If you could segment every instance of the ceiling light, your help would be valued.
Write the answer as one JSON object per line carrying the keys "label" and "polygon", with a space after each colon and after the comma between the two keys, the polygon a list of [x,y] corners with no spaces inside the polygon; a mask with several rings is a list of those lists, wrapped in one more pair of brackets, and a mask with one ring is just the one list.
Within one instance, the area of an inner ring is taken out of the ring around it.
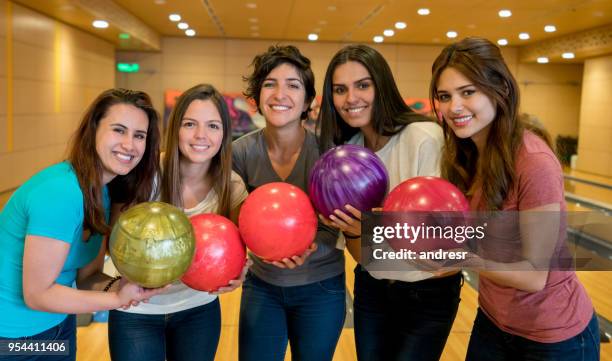
{"label": "ceiling light", "polygon": [[447,37],[450,38],[456,38],[458,35],[459,34],[455,31],[448,31],[446,34]]}
{"label": "ceiling light", "polygon": [[520,33],[518,37],[522,40],[526,40],[530,39],[530,37],[529,33],[523,32],[524,33]]}
{"label": "ceiling light", "polygon": [[250,25],[250,30],[255,31],[259,30],[259,26],[257,25],[252,25],[251,27]]}
{"label": "ceiling light", "polygon": [[421,8],[417,10],[417,13],[420,15],[425,16],[430,14],[430,10],[427,8]]}
{"label": "ceiling light", "polygon": [[191,29],[187,29],[185,32],[186,35],[192,37],[196,35],[196,34],[195,30]]}
{"label": "ceiling light", "polygon": [[544,31],[547,32],[554,32],[556,31],[556,27],[553,25],[547,25],[544,27]]}
{"label": "ceiling light", "polygon": [[386,31],[385,29],[383,33],[384,35],[385,36],[390,37],[394,35],[396,33],[391,29],[386,29]]}
{"label": "ceiling light", "polygon": [[166,3],[166,0],[154,0],[154,3],[158,5],[162,5]]}
{"label": "ceiling light", "polygon": [[189,27],[188,23],[184,22],[179,22],[181,23],[177,23],[179,24],[177,25],[179,29],[184,30],[189,28]]}
{"label": "ceiling light", "polygon": [[257,32],[255,32],[250,34],[252,35],[250,36],[254,37],[258,37],[261,35]]}
{"label": "ceiling light", "polygon": [[313,41],[319,40],[318,39],[318,35],[315,33],[312,33],[308,34],[308,40]]}
{"label": "ceiling light", "polygon": [[537,60],[538,63],[543,64],[550,62],[548,61],[550,60],[546,57],[538,57]]}
{"label": "ceiling light", "polygon": [[93,27],[102,29],[107,28],[109,27],[109,23],[107,21],[103,20],[94,20],[92,23],[92,25]]}
{"label": "ceiling light", "polygon": [[382,43],[384,41],[384,37],[379,35],[373,37],[373,41],[376,43]]}
{"label": "ceiling light", "polygon": [[257,4],[255,3],[246,3],[246,7],[250,9],[255,9],[257,8]]}
{"label": "ceiling light", "polygon": [[170,14],[169,16],[169,20],[175,22],[177,22],[181,20],[181,16],[178,14]]}
{"label": "ceiling light", "polygon": [[258,23],[258,18],[252,17],[253,18],[249,18],[249,22],[254,23]]}
{"label": "ceiling light", "polygon": [[396,29],[405,29],[407,25],[406,24],[405,22],[396,22],[394,26],[395,26]]}
{"label": "ceiling light", "polygon": [[497,40],[497,44],[501,46],[505,46],[508,45],[508,40],[504,38]]}
{"label": "ceiling light", "polygon": [[500,10],[498,13],[499,17],[505,18],[510,17],[512,16],[512,12],[510,10],[504,9],[505,10]]}
{"label": "ceiling light", "polygon": [[573,59],[575,58],[575,54],[571,52],[565,52],[562,54],[562,58],[565,59]]}
{"label": "ceiling light", "polygon": [[319,23],[319,25],[326,25],[328,22],[325,20],[320,20]]}
{"label": "ceiling light", "polygon": [[328,11],[336,11],[337,9],[335,5],[329,5],[327,8]]}

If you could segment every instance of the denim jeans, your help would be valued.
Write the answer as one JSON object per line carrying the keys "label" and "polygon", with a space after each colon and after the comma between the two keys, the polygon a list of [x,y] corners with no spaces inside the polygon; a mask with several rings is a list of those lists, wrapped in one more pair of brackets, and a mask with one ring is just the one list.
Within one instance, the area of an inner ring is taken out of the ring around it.
{"label": "denim jeans", "polygon": [[595,361],[600,359],[599,329],[597,317],[594,315],[586,328],[579,334],[567,340],[555,343],[543,343],[534,341],[502,331],[479,309],[478,309],[467,351],[466,361],[513,361],[517,360],[532,361]]}
{"label": "denim jeans", "polygon": [[451,276],[414,282],[406,282],[375,279],[359,265],[355,269],[355,286],[354,315],[355,339],[358,361],[428,360],[439,360],[458,310],[460,299],[460,291],[463,281],[460,273]]}
{"label": "denim jeans", "polygon": [[53,341],[68,340],[68,355],[24,355],[20,356],[10,355],[0,355],[0,361],[27,361],[72,361],[76,360],[76,315],[68,315],[66,319],[56,326],[35,335],[17,338],[8,338],[0,337],[0,340],[7,341],[24,341],[28,340],[45,341]]}
{"label": "denim jeans", "polygon": [[220,335],[221,321],[220,305],[217,297],[213,302],[187,310],[168,314],[140,314],[117,311],[110,311],[108,328],[111,359],[115,361],[165,361],[185,361],[196,360],[201,361],[214,360]]}
{"label": "denim jeans", "polygon": [[240,313],[239,338],[239,360],[244,361],[252,360],[261,361],[284,361],[288,341],[290,341],[292,360],[311,361],[326,361],[332,359],[345,319],[345,278],[343,274],[317,282],[301,286],[281,287],[272,285],[258,278],[249,271],[243,286]]}

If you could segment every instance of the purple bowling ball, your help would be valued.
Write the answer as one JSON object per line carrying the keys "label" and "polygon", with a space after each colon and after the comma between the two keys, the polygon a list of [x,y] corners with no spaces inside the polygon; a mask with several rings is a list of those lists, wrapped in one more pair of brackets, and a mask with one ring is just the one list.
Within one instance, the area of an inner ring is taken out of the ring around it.
{"label": "purple bowling ball", "polygon": [[309,195],[314,206],[319,213],[329,218],[335,209],[339,209],[350,215],[345,208],[345,204],[349,204],[363,212],[368,211],[375,207],[380,207],[388,189],[388,175],[385,167],[381,160],[371,151],[363,146],[355,145],[342,145],[331,149],[321,156],[312,168],[309,180]]}

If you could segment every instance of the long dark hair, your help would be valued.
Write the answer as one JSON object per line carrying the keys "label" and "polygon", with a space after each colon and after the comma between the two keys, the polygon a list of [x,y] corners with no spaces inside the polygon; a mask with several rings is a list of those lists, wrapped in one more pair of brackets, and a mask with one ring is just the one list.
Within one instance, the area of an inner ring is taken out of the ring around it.
{"label": "long dark hair", "polygon": [[215,106],[220,114],[223,128],[223,137],[221,147],[210,163],[209,173],[214,182],[213,188],[217,194],[219,202],[217,213],[224,216],[229,217],[231,205],[231,172],[232,168],[231,131],[231,120],[226,102],[223,97],[211,84],[199,84],[185,91],[178,99],[170,117],[165,139],[165,153],[163,161],[163,173],[161,183],[161,200],[183,208],[182,187],[180,168],[179,134],[183,118],[190,104],[195,100],[210,100]]}
{"label": "long dark hair", "polygon": [[327,69],[323,86],[322,102],[319,115],[320,119],[317,126],[320,130],[320,148],[322,153],[336,145],[345,143],[360,130],[352,127],[343,121],[334,106],[333,99],[333,76],[337,67],[350,61],[358,62],[365,67],[371,76],[375,91],[375,97],[372,112],[372,125],[377,134],[391,136],[399,132],[407,125],[414,122],[429,121],[433,120],[415,112],[407,106],[401,96],[388,63],[378,51],[366,45],[350,45],[343,48],[336,53],[329,64]]}
{"label": "long dark hair", "polygon": [[289,64],[295,67],[304,85],[305,91],[305,104],[309,105],[308,109],[301,113],[300,119],[306,119],[312,101],[316,95],[314,84],[314,73],[312,72],[310,60],[302,54],[297,47],[291,45],[283,46],[279,45],[269,46],[267,51],[256,56],[252,62],[253,72],[248,76],[243,77],[243,80],[247,82],[247,88],[243,94],[249,99],[253,99],[256,104],[258,111],[261,113],[259,106],[261,88],[264,81],[271,71],[282,64]]}
{"label": "long dark hair", "polygon": [[[501,209],[503,202],[507,197],[516,179],[515,168],[515,157],[522,142],[523,130],[532,128],[519,120],[519,89],[516,81],[505,62],[499,48],[487,39],[473,37],[469,37],[444,48],[433,64],[430,88],[430,98],[437,113],[437,86],[442,72],[449,67],[455,69],[468,79],[491,100],[495,109],[495,114],[486,142],[487,150],[480,155],[472,139],[459,139],[444,121],[445,146],[442,156],[442,176],[467,193],[478,175],[482,183],[483,201],[489,210]],[[539,134],[537,127],[534,133]]]}
{"label": "long dark hair", "polygon": [[152,104],[150,97],[145,92],[116,88],[107,90],[100,94],[89,107],[82,118],[79,126],[72,137],[72,143],[68,153],[68,159],[76,174],[84,199],[84,228],[105,235],[110,232],[110,227],[106,222],[102,196],[103,186],[102,182],[103,166],[96,149],[96,133],[101,119],[105,117],[109,109],[115,104],[127,104],[132,105],[145,112],[148,119],[148,126],[146,138],[146,148],[140,161],[128,174],[116,176],[108,185],[112,200],[130,205],[149,200],[153,189],[153,180],[159,169],[159,117]]}

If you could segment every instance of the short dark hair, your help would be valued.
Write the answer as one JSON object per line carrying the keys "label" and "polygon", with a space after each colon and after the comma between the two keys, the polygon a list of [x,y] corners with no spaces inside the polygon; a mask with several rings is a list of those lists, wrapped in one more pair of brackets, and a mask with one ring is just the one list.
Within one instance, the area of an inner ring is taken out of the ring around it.
{"label": "short dark hair", "polygon": [[391,70],[387,62],[381,54],[373,48],[363,44],[347,45],[336,53],[328,66],[324,80],[322,102],[320,112],[320,121],[318,125],[321,131],[320,148],[324,151],[336,145],[345,143],[360,130],[358,128],[354,128],[344,122],[334,107],[333,98],[333,76],[337,67],[350,61],[358,62],[365,67],[371,76],[375,91],[375,95],[371,119],[374,130],[381,135],[390,136],[399,132],[407,125],[413,122],[432,120],[413,111],[404,101],[398,89]]}
{"label": "short dark hair", "polygon": [[[297,47],[290,45],[284,46],[280,45],[269,46],[267,51],[256,56],[252,61],[253,71],[248,77],[244,75],[243,79],[248,84],[247,88],[243,94],[247,97],[255,101],[257,108],[260,113],[259,105],[261,88],[264,81],[271,71],[282,64],[289,64],[295,67],[304,85],[306,94],[305,99],[305,104],[310,104],[316,95],[314,84],[314,75],[311,68],[311,63],[309,59],[302,54]],[[309,108],[301,114],[301,119],[306,119]]]}

